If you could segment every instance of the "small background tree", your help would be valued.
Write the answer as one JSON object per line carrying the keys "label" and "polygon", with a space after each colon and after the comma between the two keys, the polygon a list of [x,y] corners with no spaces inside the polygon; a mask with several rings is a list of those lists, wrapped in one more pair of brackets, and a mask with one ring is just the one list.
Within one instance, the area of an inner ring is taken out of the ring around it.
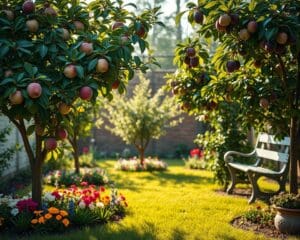
{"label": "small background tree", "polygon": [[166,96],[164,91],[160,88],[153,96],[150,86],[150,81],[140,75],[140,82],[135,86],[132,96],[123,96],[116,94],[111,102],[104,104],[104,108],[106,111],[102,114],[103,118],[111,124],[107,126],[108,130],[117,136],[121,137],[126,143],[134,145],[138,151],[141,165],[144,163],[145,151],[151,139],[158,139],[166,133],[166,129],[177,125],[182,120],[179,116],[181,113],[176,106],[172,97]]}

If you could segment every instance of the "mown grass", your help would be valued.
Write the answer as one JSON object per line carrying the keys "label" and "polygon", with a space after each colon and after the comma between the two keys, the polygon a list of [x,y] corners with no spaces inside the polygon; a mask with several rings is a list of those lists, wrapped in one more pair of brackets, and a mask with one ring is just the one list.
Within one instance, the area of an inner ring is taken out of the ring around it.
{"label": "mown grass", "polygon": [[[246,231],[232,227],[230,221],[235,217],[249,209],[247,198],[223,195],[216,192],[219,187],[212,182],[212,173],[208,171],[190,170],[185,168],[183,161],[177,160],[168,161],[170,169],[166,172],[121,172],[113,169],[114,161],[100,161],[99,165],[107,169],[111,178],[120,192],[126,196],[129,204],[127,216],[121,221],[117,223],[111,223],[101,226],[88,227],[80,230],[73,230],[62,235],[41,236],[35,235],[28,237],[23,237],[23,239],[37,240],[41,239],[46,240],[96,240],[100,239],[111,240],[147,240],[158,239],[165,240],[177,240],[192,239],[196,240],[207,239],[233,240],[234,239],[267,239],[265,236]],[[265,205],[261,202],[257,202],[254,206],[258,205]],[[272,184],[267,184],[267,188],[272,187]],[[11,239],[3,236],[0,239]]]}

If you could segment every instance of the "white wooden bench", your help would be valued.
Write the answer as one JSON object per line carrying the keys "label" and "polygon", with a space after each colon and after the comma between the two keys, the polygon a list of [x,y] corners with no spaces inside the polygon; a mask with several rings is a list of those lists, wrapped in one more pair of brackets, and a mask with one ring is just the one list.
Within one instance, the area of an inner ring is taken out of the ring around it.
{"label": "white wooden bench", "polygon": [[[280,141],[276,140],[273,135],[269,135],[265,133],[261,133],[258,135],[257,142],[255,148],[253,152],[247,154],[234,151],[229,151],[225,153],[224,158],[226,164],[229,170],[231,178],[231,183],[228,188],[227,191],[228,194],[232,194],[234,188],[238,181],[236,174],[239,171],[245,172],[248,176],[250,182],[252,186],[252,193],[250,198],[248,202],[253,203],[257,197],[267,197],[285,190],[285,186],[287,178],[288,172],[289,152],[290,142],[290,138],[286,137]],[[266,177],[275,180],[279,183],[279,190],[275,193],[270,193],[262,192],[259,187],[257,182],[260,177]],[[256,158],[256,162],[250,165],[234,162],[234,158],[233,155],[245,157],[252,157]],[[262,163],[266,163],[270,161],[276,161],[278,166],[278,170],[271,169],[267,167],[262,166]]]}

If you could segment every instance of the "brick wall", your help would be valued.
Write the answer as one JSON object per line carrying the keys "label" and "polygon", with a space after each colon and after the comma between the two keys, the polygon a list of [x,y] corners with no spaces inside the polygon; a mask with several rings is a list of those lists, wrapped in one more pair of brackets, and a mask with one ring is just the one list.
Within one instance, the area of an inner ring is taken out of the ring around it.
{"label": "brick wall", "polygon": [[[184,114],[184,119],[182,123],[176,127],[167,130],[167,134],[158,140],[153,140],[149,145],[146,154],[151,156],[156,155],[167,157],[171,157],[181,148],[191,149],[196,146],[193,142],[200,128],[200,123],[194,120],[194,118]],[[108,155],[112,155],[112,153],[120,153],[126,148],[130,149],[131,151],[136,153],[135,149],[131,146],[125,144],[120,138],[113,135],[103,127],[96,131],[95,138],[95,147],[97,152],[101,152]],[[151,86],[154,91],[158,89],[160,86],[164,85],[166,80],[164,78],[165,74],[171,72],[161,71],[157,71],[148,73],[146,77],[151,80]],[[129,84],[129,93],[132,88],[138,81],[137,75]]]}

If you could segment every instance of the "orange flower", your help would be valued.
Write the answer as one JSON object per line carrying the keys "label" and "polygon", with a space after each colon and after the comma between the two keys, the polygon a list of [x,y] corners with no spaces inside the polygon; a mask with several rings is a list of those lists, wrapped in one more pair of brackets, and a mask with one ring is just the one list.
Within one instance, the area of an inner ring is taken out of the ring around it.
{"label": "orange flower", "polygon": [[50,207],[48,210],[49,213],[54,214],[59,214],[59,209],[58,209],[54,207]]}
{"label": "orange flower", "polygon": [[42,212],[43,214],[43,210],[35,210],[34,213],[36,216],[40,216],[41,214]]}
{"label": "orange flower", "polygon": [[70,221],[66,218],[65,217],[62,221],[62,222],[66,228],[67,226],[68,228],[68,226],[70,223]]}
{"label": "orange flower", "polygon": [[61,210],[60,213],[61,216],[64,217],[68,216],[68,212],[64,210]]}
{"label": "orange flower", "polygon": [[39,217],[38,221],[40,224],[44,224],[45,222],[45,218],[43,217]]}
{"label": "orange flower", "polygon": [[57,221],[59,221],[63,218],[62,217],[61,215],[57,215],[56,218]]}
{"label": "orange flower", "polygon": [[31,222],[33,224],[37,224],[38,222],[38,220],[36,219],[32,219]]}
{"label": "orange flower", "polygon": [[48,213],[46,215],[45,213],[45,217],[48,221],[48,219],[52,218],[52,214]]}

